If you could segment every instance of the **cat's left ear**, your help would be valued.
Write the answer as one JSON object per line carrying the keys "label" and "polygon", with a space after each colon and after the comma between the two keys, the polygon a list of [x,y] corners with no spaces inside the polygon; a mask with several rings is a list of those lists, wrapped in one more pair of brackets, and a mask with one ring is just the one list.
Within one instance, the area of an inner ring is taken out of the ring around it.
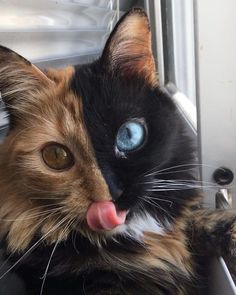
{"label": "cat's left ear", "polygon": [[32,64],[26,59],[10,49],[0,45],[0,89],[1,97],[7,108],[11,108],[10,113],[14,112],[13,109],[20,105],[25,106],[26,104],[34,102],[35,94],[39,93],[43,87],[52,85],[55,83],[50,79],[38,68]]}
{"label": "cat's left ear", "polygon": [[154,58],[152,52],[151,35],[149,23],[146,13],[142,9],[134,8],[124,16],[121,19],[117,24],[110,36],[106,44],[101,58],[106,67],[113,73],[117,74],[126,78],[136,78],[138,77],[142,79],[151,86],[155,87],[158,83],[158,76],[157,76]]}

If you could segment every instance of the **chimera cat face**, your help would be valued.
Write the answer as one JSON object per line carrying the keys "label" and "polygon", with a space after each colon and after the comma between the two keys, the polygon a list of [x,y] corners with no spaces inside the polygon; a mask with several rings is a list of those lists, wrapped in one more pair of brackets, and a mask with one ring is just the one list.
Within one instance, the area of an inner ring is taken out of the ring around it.
{"label": "chimera cat face", "polygon": [[[10,130],[4,142],[0,147],[0,235],[6,237],[9,249],[13,251],[24,251],[37,235],[49,244],[67,239],[74,230],[89,238],[93,244],[101,244],[103,240],[112,238],[118,235],[128,235],[138,239],[144,230],[153,230],[161,233],[181,211],[187,199],[191,199],[191,193],[186,194],[182,191],[175,192],[162,189],[165,182],[183,177],[181,173],[171,173],[170,167],[188,163],[192,156],[179,116],[172,101],[158,89],[158,80],[151,48],[151,39],[147,17],[141,9],[134,9],[122,18],[110,36],[100,59],[91,64],[67,68],[62,70],[47,70],[43,72],[20,56],[8,49],[0,46],[0,92],[10,117]],[[160,173],[167,170],[168,174]]]}

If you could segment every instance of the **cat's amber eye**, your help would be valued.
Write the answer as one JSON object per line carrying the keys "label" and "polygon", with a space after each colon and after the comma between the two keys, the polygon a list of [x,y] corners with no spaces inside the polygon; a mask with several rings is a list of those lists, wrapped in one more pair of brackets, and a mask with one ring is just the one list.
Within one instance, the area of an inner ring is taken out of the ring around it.
{"label": "cat's amber eye", "polygon": [[67,147],[58,143],[50,143],[43,147],[42,152],[42,157],[46,165],[52,169],[57,170],[66,170],[70,168],[74,165],[74,158],[72,154]]}

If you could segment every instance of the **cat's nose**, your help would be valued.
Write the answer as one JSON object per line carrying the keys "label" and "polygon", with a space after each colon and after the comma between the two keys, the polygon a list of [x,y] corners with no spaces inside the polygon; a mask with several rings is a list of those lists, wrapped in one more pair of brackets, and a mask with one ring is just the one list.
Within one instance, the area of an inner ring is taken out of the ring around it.
{"label": "cat's nose", "polygon": [[109,189],[112,199],[115,201],[119,199],[123,193],[123,190],[119,185],[111,183],[107,186],[109,186]]}
{"label": "cat's nose", "polygon": [[105,174],[104,177],[108,186],[110,193],[111,196],[113,201],[115,201],[119,199],[123,193],[124,190],[121,184],[114,175],[113,173],[108,173],[110,174]]}
{"label": "cat's nose", "polygon": [[102,169],[101,169],[103,176],[108,186],[110,192],[111,198],[112,196],[113,201],[115,201],[119,199],[123,193],[124,189],[122,185],[118,179],[117,178],[114,172],[107,165],[102,167],[104,168]]}

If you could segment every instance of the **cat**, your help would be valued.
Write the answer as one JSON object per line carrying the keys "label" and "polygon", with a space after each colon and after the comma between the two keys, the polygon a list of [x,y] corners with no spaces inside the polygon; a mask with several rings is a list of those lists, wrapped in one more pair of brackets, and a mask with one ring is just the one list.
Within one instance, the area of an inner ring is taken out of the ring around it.
{"label": "cat", "polygon": [[196,186],[195,164],[195,148],[186,131],[185,125],[173,101],[159,87],[157,71],[151,47],[151,34],[147,16],[142,9],[134,8],[122,17],[110,35],[100,58],[90,64],[74,66],[59,70],[49,69],[42,71],[24,58],[6,47],[0,46],[0,86],[1,96],[9,115],[10,124],[8,133],[0,147],[0,228],[1,246],[10,265],[0,278],[5,278],[11,270],[24,280],[27,295],[76,295],[124,295],[201,294],[206,283],[208,256],[223,255],[235,260],[236,212],[221,210],[213,211],[201,208],[202,197]]}

